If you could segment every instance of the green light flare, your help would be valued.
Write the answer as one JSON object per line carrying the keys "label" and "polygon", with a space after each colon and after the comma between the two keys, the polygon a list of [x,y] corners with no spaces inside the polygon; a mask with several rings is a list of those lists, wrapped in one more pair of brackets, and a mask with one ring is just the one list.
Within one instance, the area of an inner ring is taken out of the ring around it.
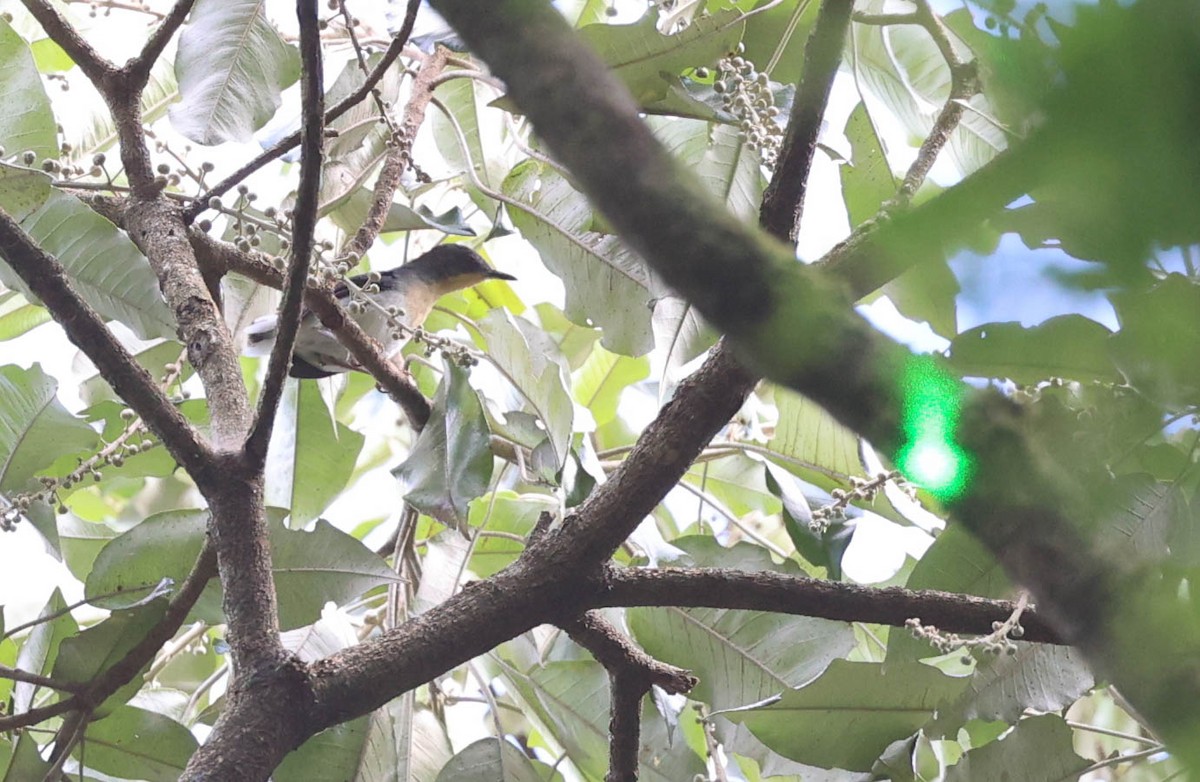
{"label": "green light flare", "polygon": [[902,423],[905,441],[897,456],[897,465],[912,481],[928,490],[941,502],[955,500],[965,489],[972,469],[971,460],[955,440],[962,402],[960,384],[940,367],[931,356],[916,356],[908,363],[901,381],[903,394]]}

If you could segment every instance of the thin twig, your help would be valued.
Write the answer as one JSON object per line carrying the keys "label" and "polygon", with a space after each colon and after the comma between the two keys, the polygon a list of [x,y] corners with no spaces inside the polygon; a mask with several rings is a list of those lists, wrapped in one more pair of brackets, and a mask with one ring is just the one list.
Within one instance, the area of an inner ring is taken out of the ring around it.
{"label": "thin twig", "polygon": [[196,0],[177,0],[172,9],[150,36],[139,55],[128,62],[122,70],[126,81],[125,87],[132,92],[140,93],[148,81],[152,68],[172,36],[184,21]]}

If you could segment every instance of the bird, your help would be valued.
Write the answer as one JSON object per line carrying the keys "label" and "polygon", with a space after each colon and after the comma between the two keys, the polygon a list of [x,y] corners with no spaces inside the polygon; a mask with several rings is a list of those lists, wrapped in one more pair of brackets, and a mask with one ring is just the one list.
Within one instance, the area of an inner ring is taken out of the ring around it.
{"label": "bird", "polygon": [[[444,295],[492,279],[513,281],[516,277],[491,268],[477,252],[462,244],[439,244],[409,263],[378,274],[374,284],[379,291],[366,294],[379,305],[351,308],[350,317],[383,346],[385,355],[393,355],[408,339],[398,334],[384,311],[397,307],[400,312],[396,319],[410,329],[420,328],[436,301]],[[347,350],[310,310],[305,309],[302,314],[289,375],[296,378],[322,378],[359,368]],[[259,317],[246,328],[247,344],[245,355],[262,356],[269,354],[277,332],[277,314]],[[351,288],[343,281],[334,286],[333,295],[344,307],[350,300]],[[364,274],[349,278],[359,288],[370,288],[372,275]]]}

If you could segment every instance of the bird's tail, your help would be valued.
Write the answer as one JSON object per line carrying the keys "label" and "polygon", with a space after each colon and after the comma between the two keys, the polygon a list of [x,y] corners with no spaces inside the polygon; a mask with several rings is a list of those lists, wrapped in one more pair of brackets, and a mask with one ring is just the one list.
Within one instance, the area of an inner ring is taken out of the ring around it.
{"label": "bird's tail", "polygon": [[262,357],[269,355],[277,332],[277,316],[273,314],[257,318],[246,329],[246,347],[244,351],[245,355]]}

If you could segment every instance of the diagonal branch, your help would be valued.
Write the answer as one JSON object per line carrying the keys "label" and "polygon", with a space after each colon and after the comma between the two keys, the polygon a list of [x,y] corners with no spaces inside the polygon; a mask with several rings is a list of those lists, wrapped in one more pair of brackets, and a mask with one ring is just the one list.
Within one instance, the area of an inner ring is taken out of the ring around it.
{"label": "diagonal branch", "polygon": [[[404,21],[399,31],[383,54],[380,61],[361,86],[330,109],[325,115],[325,122],[330,123],[366,98],[387,72],[406,46],[414,25],[421,0],[409,0]],[[270,162],[281,157],[300,143],[301,131],[297,130],[277,142],[262,153],[223,179],[197,198],[184,214],[185,223],[191,224],[199,214],[205,210],[210,199],[221,195]]]}
{"label": "diagonal branch", "polygon": [[386,218],[402,175],[412,162],[412,147],[421,124],[438,78],[443,72],[450,52],[443,47],[438,47],[422,66],[414,82],[396,138],[391,139],[388,151],[374,187],[371,205],[363,223],[344,250],[348,254],[361,257],[368,251],[378,236]]}
{"label": "diagonal branch", "polygon": [[244,446],[247,463],[256,471],[261,470],[265,460],[276,412],[292,359],[292,352],[300,325],[306,281],[312,259],[323,163],[324,101],[320,39],[315,8],[301,1],[297,6],[300,30],[302,124],[301,169],[293,220],[293,237],[290,262],[277,321],[277,331],[255,419]]}

